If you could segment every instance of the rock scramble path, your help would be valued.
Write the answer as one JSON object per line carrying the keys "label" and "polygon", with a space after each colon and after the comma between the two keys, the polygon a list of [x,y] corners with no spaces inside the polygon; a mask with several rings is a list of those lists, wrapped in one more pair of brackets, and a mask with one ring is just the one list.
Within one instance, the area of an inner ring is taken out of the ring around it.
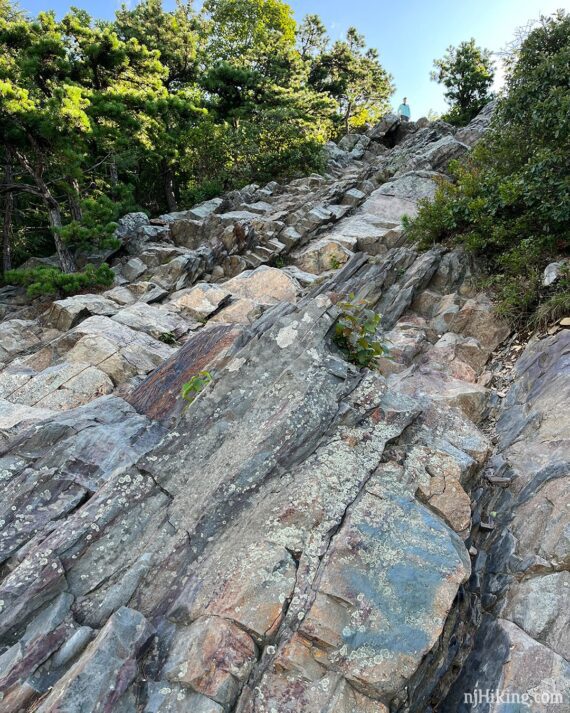
{"label": "rock scramble path", "polygon": [[[12,287],[0,290],[0,483],[0,687],[2,712],[289,713],[379,713],[391,711],[511,711],[501,703],[465,704],[465,694],[477,689],[568,695],[568,425],[570,342],[568,329],[529,345],[517,362],[513,382],[504,399],[493,387],[493,354],[509,334],[477,287],[478,268],[465,253],[437,248],[420,254],[406,244],[400,219],[415,212],[417,199],[430,196],[449,159],[464,154],[485,128],[485,115],[457,135],[445,123],[400,126],[389,116],[368,135],[329,146],[329,173],[282,185],[255,186],[154,221],[140,214],[125,216],[118,230],[124,246],[112,259],[117,284],[104,294],[75,296],[49,304],[32,302]],[[376,371],[359,370],[345,361],[330,339],[339,297],[354,293],[383,315],[381,337],[391,351]],[[181,384],[204,368],[214,379],[188,409],[179,397]],[[561,711],[560,703],[540,703],[532,711]]]}

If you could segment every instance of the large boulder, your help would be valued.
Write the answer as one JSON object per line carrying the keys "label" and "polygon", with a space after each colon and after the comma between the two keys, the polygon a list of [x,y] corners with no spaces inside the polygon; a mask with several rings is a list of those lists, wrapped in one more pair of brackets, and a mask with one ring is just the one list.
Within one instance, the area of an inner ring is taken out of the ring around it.
{"label": "large boulder", "polygon": [[225,286],[219,286],[206,283],[200,283],[193,287],[178,291],[173,294],[168,304],[173,308],[199,321],[204,321],[217,311],[222,306],[229,302],[231,292]]}
{"label": "large boulder", "polygon": [[243,272],[223,284],[223,288],[234,297],[250,300],[257,305],[269,306],[281,302],[295,303],[299,289],[298,283],[288,274],[278,269],[265,266],[262,266],[254,270]]}
{"label": "large boulder", "polygon": [[139,228],[149,225],[149,218],[144,212],[134,212],[126,215],[119,219],[115,234],[117,238],[126,241],[135,238]]}
{"label": "large boulder", "polygon": [[[348,261],[352,253],[346,246],[347,237],[343,235],[323,238],[310,242],[307,246],[296,251],[292,255],[293,264],[302,270],[317,275],[332,269],[336,269]],[[352,241],[356,244],[356,239]]]}
{"label": "large boulder", "polygon": [[221,309],[210,321],[214,323],[247,324],[252,323],[261,312],[262,305],[248,298],[241,298],[236,300],[232,300],[231,304]]}
{"label": "large boulder", "polygon": [[118,308],[116,303],[102,296],[91,294],[81,294],[53,302],[51,307],[43,318],[45,323],[61,331],[66,331],[77,325],[82,320],[93,315],[97,315],[112,316],[117,312]]}
{"label": "large boulder", "polygon": [[413,171],[399,176],[383,184],[378,190],[377,195],[384,195],[395,196],[402,199],[417,201],[421,199],[433,199],[437,187],[436,180],[443,178],[442,174],[432,171]]}
{"label": "large boulder", "polygon": [[374,141],[381,141],[388,134],[396,129],[400,123],[400,119],[396,114],[388,113],[373,128],[368,131],[367,136]]}
{"label": "large boulder", "polygon": [[135,330],[147,333],[151,336],[162,341],[175,341],[187,334],[190,329],[197,327],[197,323],[183,319],[179,313],[169,310],[164,306],[156,306],[142,303],[138,303],[122,309],[113,316],[114,320]]}
{"label": "large boulder", "polygon": [[170,228],[173,241],[176,245],[192,249],[196,248],[205,240],[204,225],[202,221],[191,218],[186,218],[182,219],[178,219],[171,223]]}
{"label": "large boulder", "polygon": [[417,204],[415,200],[388,194],[385,188],[383,192],[382,187],[372,193],[368,199],[361,205],[360,210],[364,213],[369,213],[374,215],[384,221],[394,223],[400,223],[404,216],[413,217],[417,214]]}
{"label": "large boulder", "polygon": [[121,271],[124,277],[130,282],[134,282],[146,271],[148,266],[140,258],[134,257],[121,266]]}

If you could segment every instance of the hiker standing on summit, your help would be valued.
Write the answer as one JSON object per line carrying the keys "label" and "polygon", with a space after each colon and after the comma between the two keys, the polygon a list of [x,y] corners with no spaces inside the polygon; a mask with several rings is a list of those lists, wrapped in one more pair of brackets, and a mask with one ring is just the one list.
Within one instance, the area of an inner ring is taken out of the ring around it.
{"label": "hiker standing on summit", "polygon": [[404,96],[402,104],[398,107],[398,112],[401,122],[409,122],[411,115],[410,107],[407,103],[407,98]]}

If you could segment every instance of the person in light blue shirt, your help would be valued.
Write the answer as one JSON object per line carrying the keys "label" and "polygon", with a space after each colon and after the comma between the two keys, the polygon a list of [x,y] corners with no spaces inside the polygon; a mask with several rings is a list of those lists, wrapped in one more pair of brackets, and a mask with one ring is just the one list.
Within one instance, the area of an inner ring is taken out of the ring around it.
{"label": "person in light blue shirt", "polygon": [[407,98],[404,96],[402,104],[398,107],[398,112],[401,122],[409,122],[411,115],[410,107],[407,103]]}

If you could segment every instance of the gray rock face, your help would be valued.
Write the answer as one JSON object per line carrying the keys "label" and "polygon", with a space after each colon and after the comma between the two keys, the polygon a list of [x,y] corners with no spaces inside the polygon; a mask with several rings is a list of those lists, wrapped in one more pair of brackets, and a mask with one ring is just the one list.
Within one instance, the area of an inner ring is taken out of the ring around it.
{"label": "gray rock face", "polygon": [[379,189],[378,194],[394,196],[408,200],[430,199],[434,197],[437,184],[435,179],[442,178],[441,174],[436,172],[424,171],[417,171],[406,173],[393,180],[386,183]]}
{"label": "gray rock face", "polygon": [[118,225],[116,231],[116,235],[119,239],[128,240],[135,237],[138,229],[149,224],[149,218],[145,213],[139,212],[134,212],[126,215],[118,221]]}
{"label": "gray rock face", "polygon": [[117,311],[117,307],[115,303],[103,297],[92,295],[77,295],[61,300],[55,301],[48,312],[44,317],[45,323],[60,331],[66,331],[78,324],[81,320],[93,315],[99,315],[112,316]]}
{"label": "gray rock face", "polygon": [[[487,557],[481,564],[481,602],[485,615],[462,675],[452,688],[444,707],[445,711],[470,710],[459,702],[464,693],[476,686],[481,689],[499,689],[511,694],[527,694],[535,710],[553,712],[565,706],[570,692],[570,669],[568,665],[569,611],[569,592],[568,569],[570,554],[567,511],[563,512],[568,499],[570,466],[568,458],[570,451],[567,399],[570,376],[570,332],[565,331],[531,344],[516,364],[513,384],[503,403],[497,424],[498,452],[491,462],[491,475],[507,478],[508,486],[481,494],[478,508],[484,517],[493,510],[498,516],[497,528],[481,540]],[[481,710],[502,712],[501,701],[496,701]]]}
{"label": "gray rock face", "polygon": [[[110,462],[111,474],[75,481],[76,497],[88,500],[74,512],[70,494],[52,511],[60,525],[30,525],[27,545],[18,542],[21,560],[1,594],[10,608],[5,626],[10,632],[21,618],[62,590],[74,595],[74,616],[91,627],[104,627],[43,702],[46,711],[56,696],[75,711],[77,690],[87,690],[89,710],[101,702],[100,670],[112,680],[117,676],[117,654],[108,640],[124,605],[134,608],[161,630],[154,679],[163,691],[173,686],[186,697],[199,694],[217,704],[255,710],[256,690],[276,707],[296,701],[309,681],[338,681],[328,692],[323,682],[321,706],[342,692],[343,707],[365,710],[397,696],[437,641],[460,584],[469,576],[470,564],[464,544],[445,520],[414,498],[424,474],[399,467],[388,448],[399,441],[402,449],[417,449],[431,431],[429,409],[419,401],[398,393],[378,373],[361,374],[337,354],[326,338],[338,312],[326,293],[351,289],[381,303],[395,321],[434,272],[436,252],[416,265],[414,254],[396,249],[399,260],[380,266],[356,257],[328,283],[296,305],[280,302],[234,345],[214,381],[163,440],[133,465]],[[446,438],[454,440],[458,473],[474,448],[462,433],[472,427],[458,414],[444,426]],[[116,701],[136,675],[137,643],[127,647],[130,673],[109,700]],[[20,451],[32,443],[27,435],[6,457],[19,460],[20,472],[29,473]],[[36,586],[19,588],[20,577],[31,573]],[[56,558],[48,579],[40,573],[51,558]],[[395,278],[401,287],[385,292],[385,283]],[[49,464],[42,461],[38,472],[48,477]],[[78,455],[81,447],[70,442],[65,447]],[[170,693],[161,694],[160,705],[169,705]],[[127,438],[109,423],[120,443]],[[83,682],[94,666],[93,685]],[[53,458],[61,463],[63,455],[54,449]],[[179,439],[182,431],[194,437]]]}
{"label": "gray rock face", "polygon": [[455,136],[457,140],[469,146],[473,146],[484,134],[489,127],[492,119],[493,113],[496,107],[496,101],[490,101],[483,109],[467,126],[460,129],[456,132]]}
{"label": "gray rock face", "polygon": [[[42,340],[50,336],[35,321],[29,320],[11,319],[0,323],[0,363],[7,363],[20,354],[37,347],[41,344]],[[52,331],[50,335],[55,336],[56,333]]]}
{"label": "gray rock face", "polygon": [[[548,680],[563,689],[568,652],[567,413],[567,330],[531,346],[519,362],[516,383],[503,400],[495,450],[477,425],[500,400],[482,371],[509,331],[477,288],[477,267],[466,253],[439,248],[420,254],[405,242],[402,215],[415,215],[418,199],[429,198],[449,159],[468,150],[445,123],[403,126],[389,116],[366,137],[350,137],[330,149],[329,173],[298,179],[287,185],[252,186],[150,223],[144,215],[127,216],[122,224],[127,255],[116,258],[117,286],[102,296],[80,296],[92,309],[68,310],[72,326],[64,332],[43,325],[15,293],[6,294],[0,377],[0,687],[3,711],[158,713],[375,713],[462,710],[463,694],[482,680],[516,691],[528,680],[534,688]],[[371,370],[354,367],[333,339],[340,301],[352,294],[382,316],[382,325],[370,339],[380,339],[390,350]],[[203,370],[212,378],[190,404],[180,397],[182,386]],[[517,474],[505,488],[493,484],[491,474]],[[110,312],[95,312],[99,299]]]}
{"label": "gray rock face", "polygon": [[119,469],[125,468],[158,442],[164,431],[158,424],[152,424],[122,400],[115,397],[107,397],[78,409],[52,417],[16,439],[7,449],[0,451],[0,471],[2,475],[3,495],[0,516],[2,527],[0,538],[0,560],[4,561],[27,543],[51,529],[51,523],[77,508],[91,493],[95,492]]}
{"label": "gray rock face", "polygon": [[111,617],[96,639],[77,663],[61,678],[52,691],[37,710],[46,713],[58,711],[74,711],[85,710],[86,703],[93,710],[111,710],[136,676],[136,658],[150,638],[153,632],[152,627],[139,612],[123,607]]}

